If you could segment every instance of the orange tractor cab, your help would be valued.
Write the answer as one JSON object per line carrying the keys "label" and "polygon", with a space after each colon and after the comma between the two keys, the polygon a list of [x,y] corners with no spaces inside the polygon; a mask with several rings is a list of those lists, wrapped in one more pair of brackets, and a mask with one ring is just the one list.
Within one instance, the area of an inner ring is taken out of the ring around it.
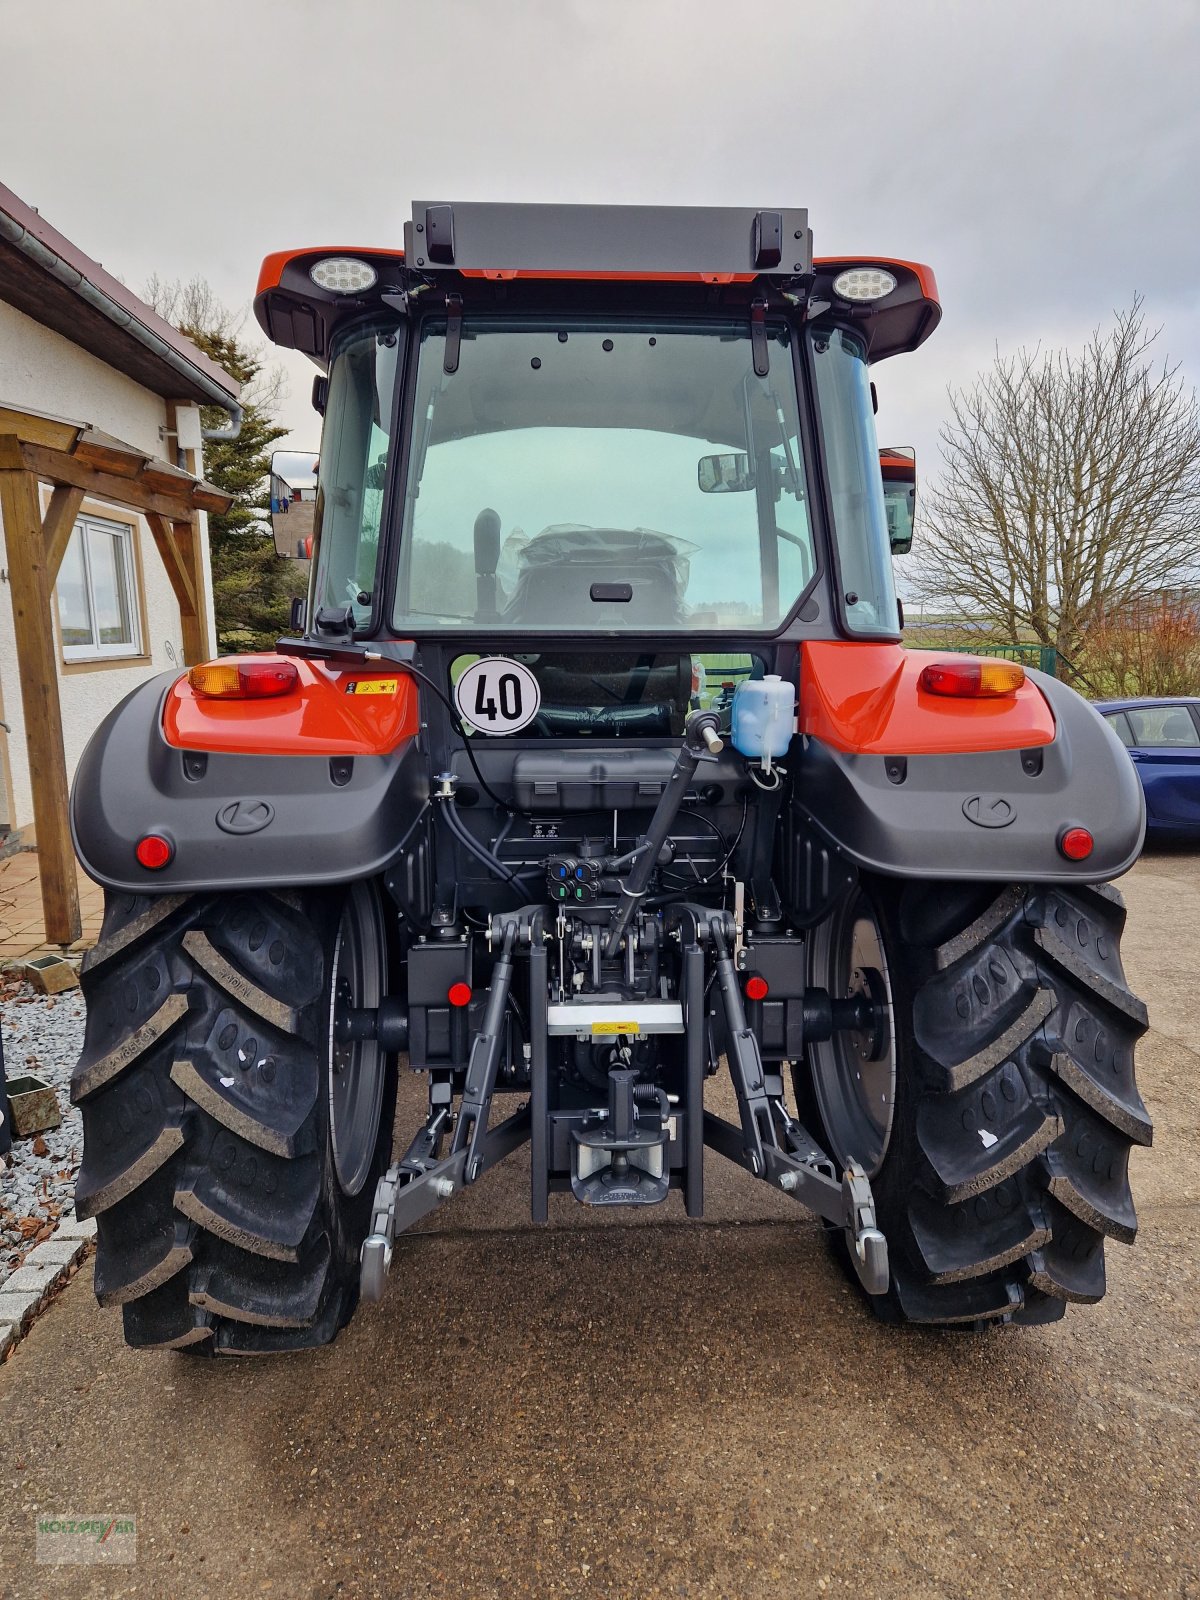
{"label": "orange tractor cab", "polygon": [[[98,1219],[98,1298],[122,1308],[129,1342],[238,1353],[325,1343],[393,1274],[413,1288],[426,1269],[404,1251],[402,1232],[526,1145],[532,1218],[564,1204],[703,1212],[706,1163],[718,1154],[827,1221],[844,1268],[884,1319],[967,1325],[1045,1322],[1104,1293],[1104,1240],[1134,1235],[1127,1152],[1151,1136],[1131,1065],[1146,1016],[1120,969],[1121,900],[1107,884],[1137,859],[1145,818],[1135,773],[1105,722],[1063,684],[1007,662],[905,650],[891,561],[912,543],[915,462],[875,440],[873,371],[928,338],[942,315],[930,269],[884,258],[814,259],[806,211],[417,203],[400,249],[311,248],[268,257],[254,306],[269,338],[312,357],[320,450],[276,459],[270,490],[277,548],[312,559],[308,599],[272,655],[227,657],[143,684],[96,731],[76,777],[72,818],[81,861],[108,892],[103,936],[86,963],[87,1037],[73,1083],[86,1128],[77,1210]],[[392,1150],[399,1066],[425,1083],[425,1113]],[[708,1085],[728,1073],[737,1120],[719,1114]]]}

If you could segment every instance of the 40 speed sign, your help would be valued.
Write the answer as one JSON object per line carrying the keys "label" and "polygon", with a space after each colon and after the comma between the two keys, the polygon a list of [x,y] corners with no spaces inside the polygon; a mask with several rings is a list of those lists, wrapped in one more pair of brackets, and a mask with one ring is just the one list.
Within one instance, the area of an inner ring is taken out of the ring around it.
{"label": "40 speed sign", "polygon": [[536,716],[540,706],[540,687],[532,672],[522,664],[509,658],[496,657],[482,659],[468,667],[459,679],[455,689],[455,702],[462,720],[483,733],[494,735],[512,734],[527,726]]}

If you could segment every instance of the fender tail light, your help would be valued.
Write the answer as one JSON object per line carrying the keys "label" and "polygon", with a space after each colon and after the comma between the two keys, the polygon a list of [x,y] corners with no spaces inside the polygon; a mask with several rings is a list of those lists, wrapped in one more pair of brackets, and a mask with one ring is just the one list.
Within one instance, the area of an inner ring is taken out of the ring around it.
{"label": "fender tail light", "polygon": [[260,661],[249,660],[212,662],[192,667],[187,674],[189,684],[195,693],[203,697],[244,699],[272,697],[289,693],[299,685],[299,675],[296,667],[290,662],[265,659]]}
{"label": "fender tail light", "polygon": [[948,697],[991,698],[1015,695],[1025,681],[1025,670],[1020,664],[1005,660],[964,657],[957,659],[935,661],[923,668],[918,679],[919,688],[929,693]]}

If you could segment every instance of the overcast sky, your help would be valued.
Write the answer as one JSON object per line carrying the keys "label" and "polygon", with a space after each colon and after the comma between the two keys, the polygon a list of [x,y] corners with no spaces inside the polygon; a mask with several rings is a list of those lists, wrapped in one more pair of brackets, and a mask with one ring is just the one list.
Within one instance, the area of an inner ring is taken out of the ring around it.
{"label": "overcast sky", "polygon": [[[1139,292],[1192,385],[1200,381],[1200,0],[891,0],[792,0],[791,5],[753,6],[714,0],[209,0],[191,7],[154,0],[67,0],[3,6],[5,86],[0,101],[0,179],[136,290],[151,276],[204,276],[230,305],[248,305],[264,253],[305,244],[397,245],[413,198],[808,206],[817,253],[891,254],[935,267],[945,315],[924,349],[878,369],[881,440],[916,444],[923,473],[935,471],[946,383],[966,384],[999,345],[1075,343]],[[304,449],[318,441],[307,362],[289,354],[285,420]]]}

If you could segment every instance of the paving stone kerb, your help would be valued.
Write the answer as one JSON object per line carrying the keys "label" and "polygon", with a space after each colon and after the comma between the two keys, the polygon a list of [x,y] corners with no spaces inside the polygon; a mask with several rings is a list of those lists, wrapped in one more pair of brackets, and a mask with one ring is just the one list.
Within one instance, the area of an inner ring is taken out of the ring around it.
{"label": "paving stone kerb", "polygon": [[21,1332],[40,1303],[42,1297],[40,1291],[14,1292],[0,1290],[0,1323],[10,1324],[17,1334]]}
{"label": "paving stone kerb", "polygon": [[57,1274],[63,1262],[41,1259],[35,1260],[32,1253],[22,1267],[10,1275],[1,1292],[19,1294],[25,1292],[36,1292],[40,1294]]}
{"label": "paving stone kerb", "polygon": [[95,1231],[95,1219],[81,1221],[73,1216],[65,1217],[52,1238],[34,1247],[25,1258],[21,1267],[6,1280],[0,1292],[0,1356],[19,1339],[37,1311],[67,1277],[72,1266],[82,1258]]}
{"label": "paving stone kerb", "polygon": [[[60,1236],[57,1232],[51,1239],[39,1244],[26,1260],[19,1272],[32,1265],[39,1269],[46,1267],[56,1267],[73,1263],[79,1257],[84,1239],[80,1237]],[[6,1287],[11,1287],[11,1276]]]}
{"label": "paving stone kerb", "polygon": [[46,1243],[53,1244],[59,1241],[90,1240],[94,1238],[96,1233],[96,1222],[95,1218],[81,1219],[71,1215],[61,1220],[52,1238]]}

